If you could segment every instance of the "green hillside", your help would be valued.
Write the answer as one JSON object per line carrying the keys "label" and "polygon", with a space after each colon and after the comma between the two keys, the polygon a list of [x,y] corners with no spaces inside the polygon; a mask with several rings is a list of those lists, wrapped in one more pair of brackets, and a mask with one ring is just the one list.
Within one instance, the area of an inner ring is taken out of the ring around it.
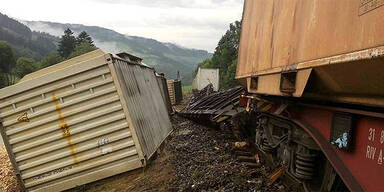
{"label": "green hillside", "polygon": [[85,30],[92,37],[95,42],[95,45],[107,52],[116,53],[124,51],[130,52],[144,59],[144,63],[154,67],[159,72],[165,73],[166,77],[171,78],[176,78],[177,72],[179,70],[184,84],[191,84],[193,77],[193,72],[198,64],[204,60],[211,57],[213,55],[204,50],[188,49],[169,43],[163,43],[156,40],[141,37],[124,35],[109,29],[95,26],[88,26],[76,24],[65,24],[49,22],[33,21],[23,21],[23,23],[33,30],[48,33],[59,37],[66,28],[70,28],[75,34]]}
{"label": "green hillside", "polygon": [[56,43],[57,45],[58,38],[48,34],[39,32],[31,31],[28,27],[21,23],[7,16],[0,13],[0,39],[9,43],[12,47],[16,57],[24,56],[25,57],[31,57],[37,60],[41,59],[44,56],[49,52],[57,49]]}

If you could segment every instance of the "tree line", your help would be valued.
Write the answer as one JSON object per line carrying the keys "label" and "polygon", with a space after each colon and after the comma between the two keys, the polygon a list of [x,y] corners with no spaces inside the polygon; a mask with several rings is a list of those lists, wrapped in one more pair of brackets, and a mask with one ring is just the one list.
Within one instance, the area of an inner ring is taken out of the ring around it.
{"label": "tree line", "polygon": [[27,26],[14,19],[10,18],[6,15],[0,13],[0,40],[5,41],[11,45],[14,53],[15,57],[19,57],[21,56],[34,58],[36,60],[41,60],[49,51],[58,49],[56,45],[60,38],[49,35],[48,33],[32,31]]}
{"label": "tree line", "polygon": [[9,43],[5,41],[0,41],[0,88],[11,85],[15,83],[20,79],[26,75],[33,72],[46,67],[59,63],[63,61],[83,54],[92,51],[96,49],[96,48],[92,39],[85,31],[81,32],[78,36],[74,36],[74,34],[69,28],[64,31],[64,35],[62,35],[58,44],[58,50],[50,52],[39,61],[35,61],[35,59],[28,57],[23,57],[23,56],[16,58],[13,50]]}
{"label": "tree line", "polygon": [[[239,85],[235,79],[236,70],[240,38],[241,28],[241,22],[236,21],[230,24],[229,28],[220,40],[213,54],[212,58],[204,60],[202,63],[198,64],[198,67],[207,68],[217,68],[220,70],[219,78],[220,76],[219,83],[221,88],[230,88]],[[197,68],[195,72],[197,74]]]}

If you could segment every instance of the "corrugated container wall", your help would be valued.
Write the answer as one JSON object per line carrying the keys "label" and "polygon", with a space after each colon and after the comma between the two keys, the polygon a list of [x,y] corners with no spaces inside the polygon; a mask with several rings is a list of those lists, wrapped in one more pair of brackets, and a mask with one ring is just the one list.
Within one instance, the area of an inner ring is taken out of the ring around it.
{"label": "corrugated container wall", "polygon": [[114,64],[123,92],[124,98],[128,108],[133,125],[136,129],[142,149],[146,158],[151,157],[158,147],[171,131],[172,127],[170,123],[168,112],[161,94],[161,91],[159,86],[153,69],[140,65],[129,65],[124,61],[119,59],[115,59]]}
{"label": "corrugated container wall", "polygon": [[167,84],[168,90],[172,105],[176,105],[180,103],[181,102],[183,98],[182,93],[182,87],[181,80],[176,79],[174,80],[167,80]]}
{"label": "corrugated container wall", "polygon": [[160,88],[162,96],[163,99],[166,106],[170,115],[171,114],[173,113],[172,103],[171,103],[169,94],[167,86],[167,82],[166,78],[162,75],[158,74],[157,76],[156,74],[158,84]]}
{"label": "corrugated container wall", "polygon": [[193,79],[192,89],[196,90],[200,90],[204,89],[207,85],[211,83],[213,86],[214,91],[218,91],[219,89],[219,69],[212,69],[202,68],[198,68],[198,71],[194,80]]}
{"label": "corrugated container wall", "polygon": [[176,102],[177,104],[181,103],[182,99],[183,99],[182,86],[181,80],[175,80],[174,82],[175,94]]}
{"label": "corrugated container wall", "polygon": [[110,54],[104,54],[100,49],[42,70],[27,76],[23,81],[15,85],[0,90],[0,117],[2,121],[1,132],[6,148],[21,184],[27,191],[60,191],[144,166],[146,161],[170,132],[171,126],[165,105],[161,99],[156,98],[161,96],[153,69],[137,65],[115,58]]}
{"label": "corrugated container wall", "polygon": [[242,28],[236,77],[242,84],[247,86],[249,92],[262,94],[299,97],[306,97],[358,104],[384,107],[384,83],[378,83],[384,81],[384,69],[383,65],[384,47],[384,1],[368,0],[293,0],[286,1],[279,0],[245,0],[242,24]]}

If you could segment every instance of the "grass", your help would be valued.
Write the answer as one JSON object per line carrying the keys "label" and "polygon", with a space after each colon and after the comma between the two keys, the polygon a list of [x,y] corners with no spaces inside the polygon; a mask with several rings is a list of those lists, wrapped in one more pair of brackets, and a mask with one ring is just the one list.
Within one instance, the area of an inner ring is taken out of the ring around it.
{"label": "grass", "polygon": [[201,178],[202,177],[202,173],[198,171],[196,171],[192,174],[192,178],[196,180],[197,179]]}
{"label": "grass", "polygon": [[192,85],[184,85],[182,88],[182,90],[183,94],[187,94],[192,92]]}

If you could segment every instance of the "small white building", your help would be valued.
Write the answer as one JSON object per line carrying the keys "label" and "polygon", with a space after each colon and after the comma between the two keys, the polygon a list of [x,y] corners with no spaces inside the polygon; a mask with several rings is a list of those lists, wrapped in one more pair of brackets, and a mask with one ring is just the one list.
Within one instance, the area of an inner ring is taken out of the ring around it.
{"label": "small white building", "polygon": [[207,86],[208,84],[212,83],[214,91],[218,91],[219,87],[219,69],[218,69],[199,68],[196,76],[192,84],[192,89],[197,90],[201,90]]}

